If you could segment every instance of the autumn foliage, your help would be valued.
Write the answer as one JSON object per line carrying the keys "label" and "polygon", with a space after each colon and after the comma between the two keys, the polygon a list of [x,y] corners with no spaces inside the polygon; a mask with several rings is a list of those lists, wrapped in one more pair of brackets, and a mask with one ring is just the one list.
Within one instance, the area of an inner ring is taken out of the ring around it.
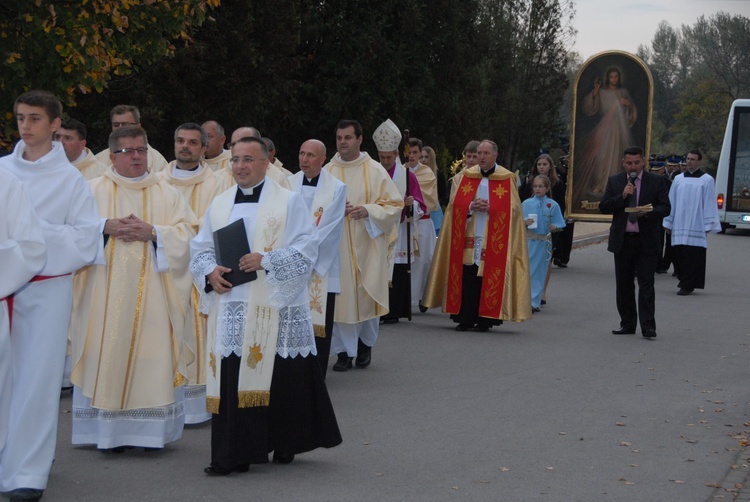
{"label": "autumn foliage", "polygon": [[219,6],[221,0],[83,0],[79,1],[25,0],[4,0],[0,8],[0,108],[4,114],[0,119],[0,147],[8,146],[12,129],[12,103],[17,95],[32,88],[49,90],[58,95],[67,106],[75,104],[77,93],[103,92],[111,78],[130,75],[137,65],[151,63],[174,54],[177,44],[191,43],[191,31],[205,21],[210,10]]}

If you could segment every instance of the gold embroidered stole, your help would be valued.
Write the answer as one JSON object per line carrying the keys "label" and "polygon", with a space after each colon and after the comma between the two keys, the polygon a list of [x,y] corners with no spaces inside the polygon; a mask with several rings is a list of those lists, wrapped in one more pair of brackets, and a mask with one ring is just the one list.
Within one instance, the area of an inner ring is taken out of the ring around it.
{"label": "gold embroidered stole", "polygon": [[[321,276],[314,270],[308,283],[309,306],[313,321],[314,333],[316,337],[322,338],[326,338],[325,327],[325,319],[327,304],[327,296],[329,279],[328,275]],[[313,198],[312,204],[310,210],[315,224],[317,227],[325,211],[329,210],[334,198],[335,188],[335,184],[332,176],[326,172],[325,175],[321,172],[318,182],[317,189]]]}
{"label": "gold embroidered stole", "polygon": [[[479,272],[484,278],[480,296],[479,315],[496,319],[500,317],[505,285],[505,276],[510,238],[511,186],[512,178],[500,179],[491,175],[489,179],[489,197],[491,202],[482,244]],[[474,263],[475,232],[468,231],[466,223],[468,210],[482,179],[481,175],[477,176],[472,172],[467,172],[461,180],[453,202],[454,209],[452,213],[452,231],[446,304],[446,311],[455,315],[460,311],[462,296],[462,268],[464,264]],[[475,225],[476,218],[472,218],[471,225]],[[467,263],[467,255],[471,255],[471,261]],[[486,269],[490,270],[489,274],[484,273]]]}
{"label": "gold embroidered stole", "polygon": [[[259,270],[257,280],[248,283],[248,302],[238,387],[239,407],[269,406],[270,392],[279,327],[279,311],[269,305],[270,289],[266,281],[264,270]],[[271,180],[266,178],[259,204],[254,234],[247,237],[251,242],[251,252],[268,252],[283,247],[284,242],[289,192]],[[207,411],[218,414],[221,365],[221,357],[217,357],[213,352],[219,301],[214,303],[211,308],[208,347],[208,363],[211,371],[207,373]],[[228,224],[237,189],[233,188],[217,196],[211,208],[211,228],[218,230]]]}

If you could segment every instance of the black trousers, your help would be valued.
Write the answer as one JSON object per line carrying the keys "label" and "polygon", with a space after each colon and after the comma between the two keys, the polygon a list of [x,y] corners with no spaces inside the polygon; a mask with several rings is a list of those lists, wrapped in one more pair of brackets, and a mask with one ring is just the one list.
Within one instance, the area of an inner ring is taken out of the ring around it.
{"label": "black trousers", "polygon": [[[616,300],[618,312],[621,318],[620,327],[630,330],[635,330],[640,316],[640,326],[642,332],[656,329],[655,314],[655,300],[654,277],[659,256],[645,251],[640,234],[636,233],[626,233],[621,251],[614,254],[616,282]],[[636,309],[635,284],[636,278],[638,283],[638,300]]]}
{"label": "black trousers", "polygon": [[482,277],[478,276],[478,266],[475,264],[471,265],[463,265],[462,284],[462,296],[461,307],[458,314],[450,316],[454,322],[464,325],[472,326],[476,325],[489,327],[502,324],[501,320],[483,317],[480,317],[478,313],[482,286]]}

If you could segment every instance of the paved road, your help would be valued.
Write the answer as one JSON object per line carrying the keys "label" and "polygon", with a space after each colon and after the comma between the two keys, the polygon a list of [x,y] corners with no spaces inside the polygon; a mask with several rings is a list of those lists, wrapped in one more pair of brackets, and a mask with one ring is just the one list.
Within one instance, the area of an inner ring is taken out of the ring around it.
{"label": "paved road", "polygon": [[574,250],[569,269],[554,269],[546,307],[525,324],[508,323],[487,333],[457,333],[446,315],[434,311],[415,315],[413,322],[382,327],[370,369],[328,374],[328,385],[345,441],[335,449],[302,454],[291,464],[254,466],[249,473],[216,479],[203,476],[202,469],[209,463],[209,426],[186,429],[182,440],[155,454],[137,450],[116,456],[69,444],[71,398],[63,397],[57,458],[44,501],[151,501],[274,500],[335,501],[685,501],[732,500],[733,495],[723,488],[744,481],[748,461],[741,443],[750,420],[748,297],[750,232],[710,236],[708,289],[687,297],[677,297],[676,280],[668,274],[657,276],[657,337],[653,342],[637,336],[612,336],[609,331],[619,324],[615,308],[613,262],[603,243]]}

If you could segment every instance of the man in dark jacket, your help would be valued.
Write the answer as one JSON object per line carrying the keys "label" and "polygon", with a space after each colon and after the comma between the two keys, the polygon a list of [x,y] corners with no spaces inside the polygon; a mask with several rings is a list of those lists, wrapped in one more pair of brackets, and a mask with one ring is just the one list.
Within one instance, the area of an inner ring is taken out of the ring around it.
{"label": "man in dark jacket", "polygon": [[[625,150],[622,161],[624,172],[609,177],[600,207],[601,213],[613,215],[609,238],[608,250],[614,254],[616,281],[616,303],[621,320],[620,327],[611,332],[617,335],[634,334],[640,313],[641,334],[647,338],[656,338],[654,277],[660,252],[659,247],[659,236],[663,218],[670,213],[670,205],[665,178],[643,171],[645,161],[642,148],[632,147]],[[636,310],[634,281],[637,277],[639,290]]]}

